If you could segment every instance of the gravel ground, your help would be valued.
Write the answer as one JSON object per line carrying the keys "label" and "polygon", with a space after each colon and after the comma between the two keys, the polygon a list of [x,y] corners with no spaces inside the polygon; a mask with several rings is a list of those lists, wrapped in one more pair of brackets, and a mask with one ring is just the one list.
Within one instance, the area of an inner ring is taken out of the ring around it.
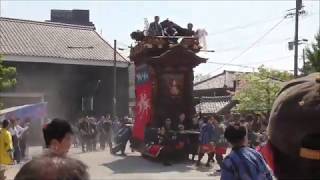
{"label": "gravel ground", "polygon": [[[173,180],[190,179],[195,180],[208,179],[212,180],[219,179],[219,176],[209,176],[209,173],[212,173],[218,164],[214,163],[212,168],[207,168],[203,166],[197,168],[193,163],[189,162],[173,164],[172,166],[163,166],[160,162],[155,162],[142,158],[139,153],[133,152],[135,153],[128,152],[126,157],[110,155],[108,151],[99,151],[86,153],[82,153],[80,149],[76,148],[72,148],[69,154],[70,156],[81,160],[88,165],[89,169],[89,173],[92,180],[120,180],[124,179],[129,180],[129,179],[146,180],[154,180],[159,179],[163,180],[167,179]],[[15,175],[19,170],[23,164],[22,162],[21,164],[12,166],[7,168],[6,173],[7,179],[13,179]],[[29,157],[32,157],[41,154],[43,148],[39,147],[31,147],[29,150]]]}

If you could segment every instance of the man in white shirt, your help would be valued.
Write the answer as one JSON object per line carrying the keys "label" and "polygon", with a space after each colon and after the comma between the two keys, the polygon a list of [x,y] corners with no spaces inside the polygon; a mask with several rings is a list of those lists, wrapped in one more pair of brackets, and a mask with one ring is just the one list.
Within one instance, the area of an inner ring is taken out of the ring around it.
{"label": "man in white shirt", "polygon": [[21,153],[19,144],[19,140],[22,135],[28,128],[28,126],[27,126],[24,128],[21,127],[18,123],[18,119],[12,118],[10,121],[10,126],[9,130],[12,136],[13,145],[14,151],[14,160],[18,163],[20,163],[21,157]]}

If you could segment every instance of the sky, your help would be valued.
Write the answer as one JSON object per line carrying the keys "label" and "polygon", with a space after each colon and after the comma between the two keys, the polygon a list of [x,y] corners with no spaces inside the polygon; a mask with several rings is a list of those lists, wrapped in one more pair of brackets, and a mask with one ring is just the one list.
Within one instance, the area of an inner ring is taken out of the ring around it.
{"label": "sky", "polygon": [[[294,18],[287,18],[283,20],[289,9],[295,8],[295,1],[193,1],[83,1],[24,1],[0,0],[1,4],[1,16],[6,17],[41,21],[50,20],[50,9],[86,9],[90,10],[90,20],[95,24],[97,31],[112,45],[115,38],[118,43],[118,47],[125,48],[122,52],[127,57],[129,52],[128,46],[134,42],[130,37],[131,32],[137,30],[143,30],[144,26],[144,18],[147,18],[150,23],[155,15],[159,15],[161,20],[170,19],[184,28],[190,22],[194,24],[194,29],[203,28],[208,32],[207,40],[208,50],[215,50],[215,53],[199,53],[199,56],[208,58],[208,62],[195,68],[195,74],[212,75],[220,73],[224,70],[245,71],[252,71],[263,64],[267,68],[292,71],[294,66],[293,62],[294,56],[294,52],[288,50],[288,42],[294,40]],[[314,36],[319,30],[319,26],[320,1],[303,0],[304,8],[307,13],[299,18],[299,39],[309,39],[308,44],[303,44],[299,46],[299,56],[303,55],[301,49],[314,41]],[[302,67],[302,58],[299,58],[299,66]],[[222,66],[221,63],[233,65]]]}

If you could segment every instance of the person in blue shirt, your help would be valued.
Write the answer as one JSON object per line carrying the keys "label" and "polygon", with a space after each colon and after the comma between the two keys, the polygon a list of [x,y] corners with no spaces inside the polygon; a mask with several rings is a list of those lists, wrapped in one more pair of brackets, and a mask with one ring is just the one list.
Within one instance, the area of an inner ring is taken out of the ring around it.
{"label": "person in blue shirt", "polygon": [[121,120],[119,129],[116,135],[115,142],[116,140],[116,144],[115,147],[112,148],[111,153],[115,155],[118,151],[121,151],[121,155],[124,156],[126,156],[125,151],[127,143],[130,139],[132,135],[131,128],[126,125],[127,121],[127,119],[125,120]]}
{"label": "person in blue shirt", "polygon": [[230,124],[226,129],[224,135],[227,140],[232,146],[232,150],[229,155],[226,156],[222,163],[221,180],[272,180],[272,176],[266,163],[261,154],[260,154],[255,150],[251,148],[247,147],[247,131],[245,127],[239,124]]}
{"label": "person in blue shirt", "polygon": [[199,166],[201,165],[201,160],[206,152],[208,155],[208,160],[206,164],[207,167],[210,167],[210,161],[212,160],[213,156],[214,149],[215,133],[213,122],[213,118],[211,117],[209,118],[204,120],[203,124],[201,125],[199,139],[199,144],[200,144],[198,156],[198,160],[196,165]]}

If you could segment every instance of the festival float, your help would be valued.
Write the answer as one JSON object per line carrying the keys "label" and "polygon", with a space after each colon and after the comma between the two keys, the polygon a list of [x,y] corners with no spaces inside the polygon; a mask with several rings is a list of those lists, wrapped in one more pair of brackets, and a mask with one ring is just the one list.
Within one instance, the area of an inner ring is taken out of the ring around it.
{"label": "festival float", "polygon": [[[135,86],[136,102],[135,119],[133,127],[133,148],[145,155],[153,158],[157,158],[162,149],[161,145],[157,144],[157,138],[161,127],[165,124],[165,119],[170,118],[174,127],[176,125],[180,114],[185,114],[185,126],[183,130],[176,130],[175,135],[183,134],[188,137],[200,134],[191,130],[192,119],[195,113],[193,94],[193,80],[194,78],[193,69],[201,63],[205,63],[206,59],[198,56],[197,54],[202,48],[199,43],[199,38],[195,36],[184,36],[187,29],[182,28],[178,25],[174,24],[178,32],[177,36],[147,36],[141,31],[132,32],[130,37],[136,41],[136,45],[131,48],[130,57],[130,61],[134,63],[135,67]],[[186,147],[178,141],[174,146],[178,150],[186,152]],[[167,20],[160,23],[164,29],[169,21]]]}

